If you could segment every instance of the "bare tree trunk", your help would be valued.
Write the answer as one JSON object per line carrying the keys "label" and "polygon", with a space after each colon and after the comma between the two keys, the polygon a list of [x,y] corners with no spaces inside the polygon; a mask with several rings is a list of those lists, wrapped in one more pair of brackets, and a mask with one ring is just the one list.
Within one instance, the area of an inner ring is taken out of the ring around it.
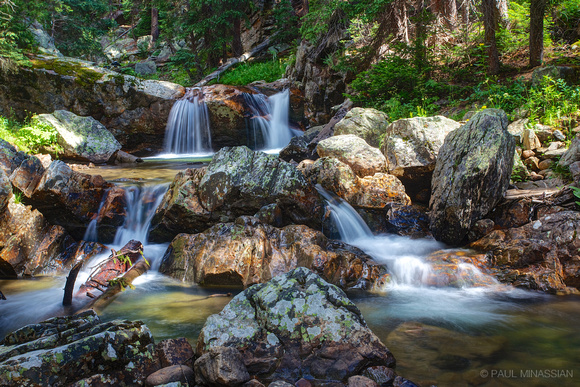
{"label": "bare tree trunk", "polygon": [[156,41],[158,40],[159,36],[159,12],[158,8],[152,6],[151,11],[151,29],[152,41],[151,45],[153,46]]}
{"label": "bare tree trunk", "polygon": [[243,48],[241,38],[241,19],[236,17],[233,21],[233,40],[232,45],[233,57],[237,57],[243,54]]}
{"label": "bare tree trunk", "polygon": [[458,20],[456,0],[448,0],[445,5],[445,19],[447,27],[453,30],[457,27],[457,22]]}
{"label": "bare tree trunk", "polygon": [[500,64],[499,59],[499,55],[496,42],[496,30],[498,25],[496,0],[482,0],[483,21],[485,33],[485,43],[487,55],[488,73],[490,75],[497,75],[499,72]]}
{"label": "bare tree trunk", "polygon": [[530,4],[530,31],[529,36],[530,66],[533,67],[541,65],[544,53],[543,40],[543,22],[546,5],[546,0],[532,0]]}

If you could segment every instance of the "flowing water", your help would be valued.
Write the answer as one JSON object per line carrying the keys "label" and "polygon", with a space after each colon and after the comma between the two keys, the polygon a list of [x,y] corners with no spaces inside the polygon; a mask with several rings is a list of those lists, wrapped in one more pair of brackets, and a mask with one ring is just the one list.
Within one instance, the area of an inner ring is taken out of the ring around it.
{"label": "flowing water", "polygon": [[199,89],[189,89],[183,98],[175,102],[170,112],[167,123],[164,147],[168,155],[201,154],[207,154],[212,152],[211,132],[208,109],[203,99],[203,92]]}
{"label": "flowing water", "polygon": [[[394,235],[374,235],[350,206],[332,195],[322,192],[329,202],[329,207],[343,239],[367,252],[377,261],[385,264],[394,279],[379,292],[349,294],[361,310],[369,326],[394,354],[397,360],[397,372],[422,385],[459,386],[481,385],[486,386],[576,386],[580,380],[580,304],[577,297],[557,297],[495,285],[489,286],[440,287],[428,286],[423,279],[432,272],[431,264],[424,259],[429,253],[446,247],[435,241],[424,239],[415,240]],[[136,289],[123,291],[101,315],[104,320],[119,318],[144,320],[151,329],[157,340],[185,335],[194,344],[207,316],[220,311],[238,290],[226,289],[205,289],[181,283],[160,274],[156,270],[167,246],[147,243],[147,224],[167,185],[160,185],[157,176],[150,185],[130,185],[118,176],[114,180],[119,181],[126,187],[128,216],[124,225],[118,231],[113,248],[118,249],[130,239],[135,238],[144,242],[144,255],[153,263],[153,270],[134,281]],[[61,306],[65,277],[46,277],[33,279],[0,281],[0,287],[8,299],[0,302],[0,336],[25,324],[40,321],[55,314],[67,312]],[[77,284],[87,277],[90,268],[109,254],[94,258],[80,275]],[[458,270],[473,274],[469,264],[460,264]]]}
{"label": "flowing water", "polygon": [[244,98],[249,108],[252,115],[249,119],[249,126],[251,130],[254,141],[254,149],[258,149],[266,151],[269,153],[277,153],[290,142],[291,138],[295,136],[289,124],[289,114],[290,98],[289,89],[267,98],[264,94],[256,94],[244,93]]}

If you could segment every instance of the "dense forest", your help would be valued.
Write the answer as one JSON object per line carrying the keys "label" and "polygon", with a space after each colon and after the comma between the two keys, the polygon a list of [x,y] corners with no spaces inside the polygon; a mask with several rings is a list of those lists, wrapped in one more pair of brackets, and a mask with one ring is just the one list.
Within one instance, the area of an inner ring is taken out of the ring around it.
{"label": "dense forest", "polygon": [[[20,0],[2,0],[0,4],[0,54],[2,71],[9,71],[15,65],[27,65],[29,55],[39,52],[30,27],[39,23],[63,55],[82,58],[104,65],[115,64],[121,73],[134,74],[135,63],[151,57],[163,65],[150,77],[173,81],[188,86],[194,84],[231,58],[238,57],[267,38],[271,41],[256,61],[235,67],[220,78],[220,83],[241,84],[263,79],[272,80],[291,74],[300,45],[316,47],[311,54],[317,62],[332,72],[340,73],[348,86],[344,92],[358,105],[375,107],[396,118],[435,113],[445,106],[459,105],[464,101],[505,108],[509,113],[529,100],[530,93],[518,79],[539,64],[578,64],[580,5],[577,1],[523,0],[367,0],[353,1],[331,0],[216,0],[156,1],[54,0],[43,2]],[[105,55],[106,47],[123,38],[139,39],[137,54],[113,60]]]}

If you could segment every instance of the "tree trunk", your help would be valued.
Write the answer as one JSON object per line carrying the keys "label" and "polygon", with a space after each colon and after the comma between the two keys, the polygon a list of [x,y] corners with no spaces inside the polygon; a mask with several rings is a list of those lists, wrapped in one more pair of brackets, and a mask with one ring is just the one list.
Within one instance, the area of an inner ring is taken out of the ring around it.
{"label": "tree trunk", "polygon": [[457,26],[457,11],[456,0],[448,0],[445,5],[445,20],[447,27],[454,31]]}
{"label": "tree trunk", "polygon": [[544,53],[543,40],[543,22],[546,5],[546,0],[532,0],[530,4],[530,31],[529,36],[530,64],[531,67],[535,67],[541,65]]}
{"label": "tree trunk", "polygon": [[499,59],[499,55],[496,42],[496,31],[498,24],[496,0],[482,0],[483,21],[485,33],[485,43],[487,56],[488,74],[491,75],[498,75],[500,64]]}
{"label": "tree trunk", "polygon": [[159,12],[158,8],[152,6],[151,11],[151,29],[152,41],[152,45],[156,42],[159,37]]}
{"label": "tree trunk", "polygon": [[241,38],[241,19],[236,17],[233,21],[233,40],[232,45],[233,57],[237,57],[243,54],[243,50]]}

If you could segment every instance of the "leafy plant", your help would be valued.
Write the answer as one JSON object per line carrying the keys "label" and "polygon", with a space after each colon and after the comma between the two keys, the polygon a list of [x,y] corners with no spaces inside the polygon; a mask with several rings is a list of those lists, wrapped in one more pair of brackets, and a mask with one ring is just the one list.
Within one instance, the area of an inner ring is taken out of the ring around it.
{"label": "leafy plant", "polygon": [[[572,190],[573,194],[576,198],[580,199],[580,188],[575,186],[569,186]],[[576,205],[580,206],[580,201],[575,201]]]}
{"label": "leafy plant", "polygon": [[58,132],[50,125],[39,122],[36,118],[28,119],[21,123],[14,119],[0,116],[0,137],[10,143],[16,145],[19,149],[28,153],[36,153],[49,149],[58,153],[61,149],[58,143]]}
{"label": "leafy plant", "polygon": [[109,287],[116,286],[120,286],[122,292],[123,291],[127,288],[127,287],[131,289],[135,289],[135,286],[126,279],[127,278],[122,277],[118,277],[108,281],[108,285]]}
{"label": "leafy plant", "polygon": [[226,72],[222,75],[223,76],[214,82],[231,85],[246,85],[255,81],[262,80],[266,82],[272,82],[283,77],[285,72],[286,67],[285,63],[280,60],[271,60],[273,61],[261,62],[245,62]]}

